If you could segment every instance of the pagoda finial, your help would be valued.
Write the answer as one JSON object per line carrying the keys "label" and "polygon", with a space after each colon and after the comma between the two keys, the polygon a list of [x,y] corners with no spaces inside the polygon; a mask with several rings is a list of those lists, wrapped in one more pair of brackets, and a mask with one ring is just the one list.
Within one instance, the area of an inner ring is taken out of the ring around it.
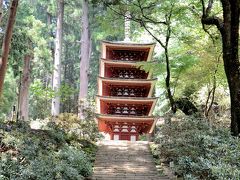
{"label": "pagoda finial", "polygon": [[130,22],[130,18],[131,16],[129,11],[126,11],[125,16],[125,36],[124,41],[130,41],[130,26],[131,26]]}

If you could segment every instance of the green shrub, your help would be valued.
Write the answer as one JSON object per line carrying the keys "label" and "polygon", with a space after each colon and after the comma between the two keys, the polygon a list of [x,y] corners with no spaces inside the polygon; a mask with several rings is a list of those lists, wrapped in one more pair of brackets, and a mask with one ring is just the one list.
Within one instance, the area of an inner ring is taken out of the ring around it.
{"label": "green shrub", "polygon": [[71,136],[62,129],[60,129],[53,123],[51,123],[47,130],[35,130],[14,124],[12,130],[8,132],[2,130],[0,140],[1,155],[0,172],[0,179],[7,180],[32,180],[30,179],[39,180],[53,179],[70,180],[74,180],[85,179],[83,178],[92,174],[92,163],[96,149],[96,145],[87,140],[83,140],[76,137]]}
{"label": "green shrub", "polygon": [[91,141],[96,141],[96,140],[101,138],[101,136],[98,130],[97,124],[96,123],[94,119],[94,115],[93,111],[90,108],[86,109],[88,108],[84,109],[86,115],[84,120],[81,120],[76,114],[70,113],[63,113],[53,120],[60,129],[62,129],[72,136],[76,136],[81,138],[83,139],[87,139]]}
{"label": "green shrub", "polygon": [[156,145],[153,149],[154,157],[163,158],[165,162],[173,162],[174,166],[173,169],[177,175],[184,177],[184,179],[240,179],[240,143],[239,139],[231,136],[228,129],[218,128],[211,126],[208,122],[203,119],[187,118],[180,121],[172,122],[172,125],[163,125],[160,129],[159,133],[156,135],[155,140]]}

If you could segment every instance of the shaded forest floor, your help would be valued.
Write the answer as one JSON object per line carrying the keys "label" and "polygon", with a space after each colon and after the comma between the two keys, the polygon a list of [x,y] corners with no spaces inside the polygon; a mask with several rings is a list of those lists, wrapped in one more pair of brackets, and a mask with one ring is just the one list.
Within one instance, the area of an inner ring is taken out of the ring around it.
{"label": "shaded forest floor", "polygon": [[157,130],[154,139],[154,143],[151,145],[151,149],[157,164],[164,166],[170,166],[170,167],[177,177],[185,179],[239,179],[240,175],[240,141],[238,137],[231,136],[229,128],[222,127],[218,125],[214,125],[203,118],[189,117],[185,117],[180,119],[176,119],[170,124],[163,124],[157,127]]}
{"label": "shaded forest floor", "polygon": [[84,179],[84,177],[89,176],[92,172],[92,167],[97,147],[95,144],[88,140],[78,138],[78,137],[66,132],[54,124],[49,123],[46,129],[42,130],[42,129],[35,130],[30,128],[28,124],[24,122],[17,122],[19,123],[7,124],[2,124],[0,131],[0,152],[1,156],[0,173],[0,179],[3,180],[34,179],[38,180],[55,179]]}
{"label": "shaded forest floor", "polygon": [[[31,129],[27,123],[21,122],[10,124],[6,124],[2,123],[0,127],[0,152],[1,156],[0,173],[0,180],[14,179],[18,180],[33,179],[41,180],[50,179],[83,179],[91,175],[97,147],[93,142],[83,136],[79,136],[70,132],[71,126],[67,126],[65,119],[71,120],[72,124],[78,120],[71,114],[65,114],[63,117],[59,117],[59,124],[49,123],[44,129]],[[151,146],[152,153],[155,159],[157,165],[170,167],[177,177],[185,179],[239,179],[240,175],[240,143],[239,138],[231,136],[229,128],[223,127],[209,123],[206,119],[193,117],[181,117],[176,119],[170,124],[160,124],[157,128],[154,138],[154,142]],[[95,133],[94,137],[99,137],[94,125],[89,129],[83,122],[80,129],[93,135]]]}

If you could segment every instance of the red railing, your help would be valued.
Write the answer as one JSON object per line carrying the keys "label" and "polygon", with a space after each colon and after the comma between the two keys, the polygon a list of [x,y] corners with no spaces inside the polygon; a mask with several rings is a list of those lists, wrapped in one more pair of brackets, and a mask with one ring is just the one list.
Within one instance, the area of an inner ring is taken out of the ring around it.
{"label": "red railing", "polygon": [[145,87],[141,87],[137,86],[137,87],[119,86],[110,86],[110,96],[128,97],[146,97],[148,96],[148,92],[149,90]]}
{"label": "red railing", "polygon": [[138,51],[130,50],[132,51],[126,50],[110,50],[108,53],[108,58],[113,60],[130,61],[145,61],[147,58],[148,53],[144,51]]}
{"label": "red railing", "polygon": [[107,114],[117,115],[121,115],[136,116],[147,116],[150,109],[147,105],[139,105],[123,104],[116,104],[108,103],[107,105],[108,107]]}
{"label": "red railing", "polygon": [[113,78],[130,79],[146,79],[148,75],[149,74],[145,72],[145,71],[134,68],[122,68],[112,67],[111,70],[112,74],[111,72],[111,77]]}

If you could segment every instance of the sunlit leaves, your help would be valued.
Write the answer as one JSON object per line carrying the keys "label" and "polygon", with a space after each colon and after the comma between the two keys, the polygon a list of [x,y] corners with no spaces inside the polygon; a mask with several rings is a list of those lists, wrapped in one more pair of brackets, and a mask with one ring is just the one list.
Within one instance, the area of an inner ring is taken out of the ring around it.
{"label": "sunlit leaves", "polygon": [[70,96],[77,91],[75,90],[71,87],[66,84],[62,84],[60,89],[57,92],[55,91],[50,87],[44,87],[41,81],[37,80],[32,84],[31,89],[32,93],[36,96],[41,97],[39,98],[44,98],[48,100],[52,99],[54,97],[61,96],[62,100],[63,103],[68,97],[69,96]]}
{"label": "sunlit leaves", "polygon": [[15,102],[17,98],[16,93],[17,87],[18,87],[17,83],[12,80],[14,80],[14,76],[12,71],[10,70],[8,70],[8,74],[7,72],[4,85],[4,89],[3,94],[1,99],[0,97],[0,122],[1,120],[5,120],[5,117],[6,119],[8,114],[11,110],[13,105],[16,105]]}

